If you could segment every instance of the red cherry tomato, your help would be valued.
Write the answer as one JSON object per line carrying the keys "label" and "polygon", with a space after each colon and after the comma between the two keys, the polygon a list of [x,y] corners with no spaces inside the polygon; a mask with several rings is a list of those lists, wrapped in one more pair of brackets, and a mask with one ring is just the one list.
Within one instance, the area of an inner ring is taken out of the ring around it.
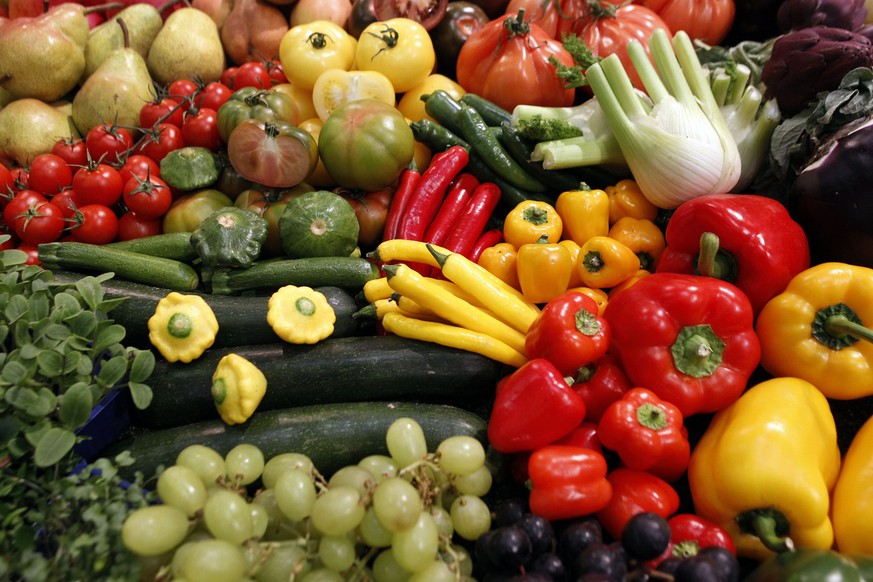
{"label": "red cherry tomato", "polygon": [[155,127],[148,131],[140,145],[138,151],[149,158],[158,163],[170,152],[186,146],[181,127],[170,123],[160,123]]}
{"label": "red cherry tomato", "polygon": [[149,102],[144,105],[140,111],[140,126],[144,129],[153,128],[159,123],[170,123],[181,128],[184,106],[180,105],[183,100],[166,97],[161,97]]}
{"label": "red cherry tomato", "polygon": [[106,244],[113,241],[116,237],[118,229],[118,219],[115,213],[107,206],[100,204],[86,204],[79,208],[76,217],[76,221],[71,231],[72,238],[76,241],[94,244]]}
{"label": "red cherry tomato", "polygon": [[38,257],[38,246],[32,244],[21,242],[17,247],[17,249],[22,251],[27,254],[27,258],[25,262],[26,265],[40,265],[41,263]]}
{"label": "red cherry tomato", "polygon": [[17,192],[11,200],[6,204],[3,210],[3,219],[6,225],[12,225],[14,221],[15,217],[25,212],[32,203],[39,203],[47,201],[46,197],[37,191],[28,189],[24,189]]}
{"label": "red cherry tomato", "polygon": [[148,176],[154,176],[159,177],[160,173],[160,168],[159,163],[147,156],[142,154],[133,154],[127,158],[125,162],[118,170],[120,176],[123,184],[127,184],[128,180],[134,175],[144,178]]}
{"label": "red cherry tomato", "polygon": [[134,142],[130,131],[124,128],[105,123],[96,126],[87,132],[85,141],[89,156],[93,160],[108,163],[122,163],[129,151],[133,148]]}
{"label": "red cherry tomato", "polygon": [[265,65],[260,62],[252,61],[241,64],[233,76],[233,88],[236,90],[249,86],[261,89],[270,89],[272,86],[271,76]]}
{"label": "red cherry tomato", "polygon": [[54,154],[59,156],[65,160],[69,166],[75,168],[87,165],[87,150],[85,140],[81,138],[65,138],[57,141],[52,147],[50,151]]}
{"label": "red cherry tomato", "polygon": [[24,167],[16,167],[11,170],[11,173],[15,189],[19,190],[28,189],[29,169]]}
{"label": "red cherry tomato", "polygon": [[265,62],[265,64],[273,86],[280,84],[288,83],[288,80],[286,76],[282,65],[278,57],[277,57]]}
{"label": "red cherry tomato", "polygon": [[123,183],[119,171],[106,163],[98,163],[81,169],[74,175],[72,185],[79,199],[84,205],[97,204],[111,206],[117,202],[122,195]]}
{"label": "red cherry tomato", "polygon": [[172,192],[166,183],[157,176],[132,176],[125,185],[122,196],[125,204],[129,210],[144,218],[158,218],[164,215],[169,209],[173,200]]}
{"label": "red cherry tomato", "polygon": [[234,77],[238,69],[238,66],[232,66],[225,69],[222,74],[220,78],[220,82],[228,87],[232,90],[235,90]]}
{"label": "red cherry tomato", "polygon": [[211,82],[204,87],[195,100],[196,105],[201,108],[208,108],[216,111],[229,99],[233,92],[228,86],[220,82]]}
{"label": "red cherry tomato", "polygon": [[53,242],[59,239],[67,223],[64,219],[62,210],[48,201],[33,202],[21,213],[16,216],[11,224],[13,232],[25,243],[36,245]]}
{"label": "red cherry tomato", "polygon": [[72,179],[72,170],[64,159],[52,153],[44,153],[36,156],[31,162],[28,183],[30,188],[38,191],[47,196],[52,196],[61,190],[70,186]]}
{"label": "red cherry tomato", "polygon": [[76,209],[82,204],[74,189],[69,188],[64,190],[63,190],[51,198],[50,202],[61,209],[64,218],[68,220],[73,219]]}
{"label": "red cherry tomato", "polygon": [[168,87],[167,92],[168,97],[175,99],[180,99],[180,100],[192,97],[198,90],[198,86],[194,81],[185,79],[173,81]]}
{"label": "red cherry tomato", "polygon": [[162,220],[144,218],[133,212],[126,212],[119,217],[118,224],[117,241],[130,240],[144,237],[157,235],[162,233]]}
{"label": "red cherry tomato", "polygon": [[222,140],[218,129],[217,114],[215,110],[207,108],[201,108],[186,113],[182,129],[182,135],[186,146],[203,147],[217,152],[222,144]]}

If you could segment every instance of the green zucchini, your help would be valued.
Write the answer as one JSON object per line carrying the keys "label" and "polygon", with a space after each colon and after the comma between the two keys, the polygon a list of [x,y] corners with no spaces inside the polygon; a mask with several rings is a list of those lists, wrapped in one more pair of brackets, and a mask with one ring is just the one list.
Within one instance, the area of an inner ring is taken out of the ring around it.
{"label": "green zucchini", "polygon": [[267,378],[267,392],[259,406],[260,412],[305,405],[368,400],[384,401],[397,399],[426,402],[460,403],[474,407],[492,396],[497,382],[505,371],[502,364],[477,354],[426,342],[390,335],[367,335],[332,339],[309,345],[294,345],[282,342],[268,345],[210,349],[191,363],[171,363],[160,358],[148,382],[154,394],[149,408],[134,412],[133,424],[144,428],[165,428],[215,418],[216,413],[211,394],[211,378],[220,359],[231,352],[242,356],[257,366]]}
{"label": "green zucchini", "polygon": [[[219,329],[213,347],[223,347],[274,343],[282,341],[271,328],[266,319],[269,295],[249,296],[221,296],[191,291],[186,294],[198,294],[210,305],[219,323]],[[159,301],[169,293],[168,289],[145,285],[112,278],[102,283],[105,297],[111,299],[123,297],[128,298],[111,311],[111,317],[127,331],[126,342],[133,347],[150,348],[148,320],[153,314]],[[363,327],[361,318],[352,317],[359,306],[353,296],[341,288],[324,286],[315,288],[325,295],[336,314],[333,337],[345,337],[359,333]],[[54,270],[53,274],[56,281],[64,283],[74,283],[86,275],[81,273],[59,270]]]}
{"label": "green zucchini", "polygon": [[197,289],[200,284],[199,274],[192,266],[184,262],[106,246],[79,242],[68,241],[41,244],[38,248],[38,257],[43,266],[49,270],[60,269],[111,272],[120,279],[151,285],[177,291],[191,291]]}
{"label": "green zucchini", "polygon": [[297,452],[307,454],[321,473],[328,477],[344,466],[354,464],[370,454],[388,454],[385,439],[388,428],[394,420],[405,417],[414,419],[421,425],[430,451],[435,451],[442,439],[458,435],[472,436],[487,446],[487,424],[481,416],[470,411],[447,405],[400,402],[365,402],[337,403],[267,411],[257,411],[245,424],[229,426],[217,419],[161,430],[134,430],[111,445],[103,454],[109,458],[125,450],[135,459],[134,465],[119,469],[128,478],[139,472],[148,477],[153,477],[159,467],[173,465],[178,454],[189,445],[206,445],[224,455],[237,444],[246,443],[258,446],[267,459],[282,453]]}
{"label": "green zucchini", "polygon": [[236,269],[217,269],[212,275],[210,283],[212,293],[220,295],[229,295],[260,289],[276,289],[285,285],[293,285],[314,287],[321,286],[337,286],[346,289],[360,290],[367,281],[380,277],[378,266],[364,258],[354,257],[308,257],[292,259],[281,258],[256,261],[251,267]]}
{"label": "green zucchini", "polygon": [[104,245],[105,247],[126,250],[154,256],[177,260],[189,263],[193,262],[198,256],[190,240],[191,232],[176,232],[174,233],[165,233],[128,240],[115,242]]}

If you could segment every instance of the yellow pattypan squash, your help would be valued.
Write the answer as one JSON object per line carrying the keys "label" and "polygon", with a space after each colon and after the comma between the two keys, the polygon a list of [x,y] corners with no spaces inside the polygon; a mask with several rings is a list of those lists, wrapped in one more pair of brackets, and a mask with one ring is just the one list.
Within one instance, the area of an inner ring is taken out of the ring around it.
{"label": "yellow pattypan squash", "polygon": [[243,423],[250,418],[260,403],[266,392],[267,384],[266,378],[260,369],[254,364],[245,358],[236,354],[232,353],[223,357],[217,365],[212,378],[211,392],[218,411],[223,421],[230,425]]}
{"label": "yellow pattypan squash", "polygon": [[153,315],[148,321],[149,337],[152,344],[167,361],[174,362],[179,361],[187,363],[201,356],[214,342],[219,326],[214,313],[206,301],[198,295],[187,295],[177,292],[170,292],[160,300]]}
{"label": "yellow pattypan squash", "polygon": [[297,344],[314,344],[328,337],[333,333],[336,320],[335,311],[322,293],[305,286],[286,285],[275,291],[269,299],[267,318],[269,324],[278,336],[286,342]]}

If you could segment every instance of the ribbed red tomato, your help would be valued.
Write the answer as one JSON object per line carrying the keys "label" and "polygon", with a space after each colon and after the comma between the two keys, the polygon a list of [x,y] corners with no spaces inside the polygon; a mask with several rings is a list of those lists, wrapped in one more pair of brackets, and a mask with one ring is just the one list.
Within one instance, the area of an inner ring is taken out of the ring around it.
{"label": "ribbed red tomato", "polygon": [[734,0],[635,0],[635,3],[645,6],[656,12],[673,31],[684,30],[691,38],[700,40],[710,45],[719,44],[727,35],[733,25],[736,9]]}

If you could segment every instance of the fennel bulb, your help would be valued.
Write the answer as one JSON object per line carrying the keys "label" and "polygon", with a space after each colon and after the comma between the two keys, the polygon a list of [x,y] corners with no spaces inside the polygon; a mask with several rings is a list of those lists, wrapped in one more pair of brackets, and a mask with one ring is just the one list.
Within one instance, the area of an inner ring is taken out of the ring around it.
{"label": "fennel bulb", "polygon": [[680,30],[670,39],[666,31],[657,28],[650,39],[649,46],[655,65],[651,63],[639,41],[631,41],[627,46],[628,54],[652,102],[651,108],[638,98],[626,70],[616,55],[610,55],[587,69],[586,76],[629,167],[642,192],[656,206],[666,209],[676,208],[684,201],[701,195],[728,192],[736,185],[741,173],[741,160],[738,148],[714,97],[705,72],[686,33]]}

